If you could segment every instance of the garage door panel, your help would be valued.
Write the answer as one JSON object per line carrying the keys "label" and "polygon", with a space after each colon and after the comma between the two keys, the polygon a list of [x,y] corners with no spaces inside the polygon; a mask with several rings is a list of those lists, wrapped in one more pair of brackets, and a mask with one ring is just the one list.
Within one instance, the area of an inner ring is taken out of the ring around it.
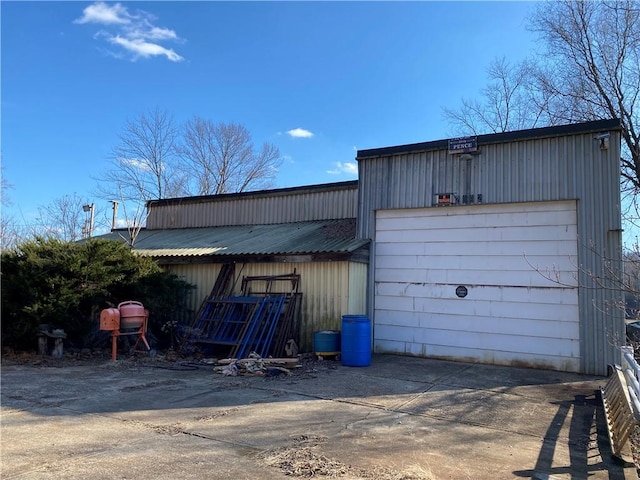
{"label": "garage door panel", "polygon": [[[525,306],[521,303],[495,300],[483,301],[484,300],[465,301],[461,299],[445,299],[415,298],[412,302],[414,310],[420,312],[427,312],[435,314],[446,314],[453,311],[458,315],[468,315],[476,317],[488,317],[497,319],[506,318],[515,318],[563,321],[575,320],[575,305],[559,305],[530,303]],[[398,297],[391,297],[398,300]]]}
{"label": "garage door panel", "polygon": [[442,329],[452,331],[463,330],[472,332],[499,333],[507,333],[520,336],[572,338],[578,333],[579,323],[570,318],[554,319],[527,318],[520,316],[505,317],[481,316],[459,312],[451,313],[445,313],[429,311],[393,310],[381,309],[377,311],[376,325],[393,325],[410,326],[425,329]]}
{"label": "garage door panel", "polygon": [[[488,205],[459,205],[454,208],[446,207],[433,208],[429,215],[431,218],[440,217],[467,216],[489,214],[517,213],[521,215],[536,212],[543,212],[546,214],[558,215],[569,214],[568,218],[575,220],[575,201],[562,201],[558,202],[542,202],[520,203],[511,203]],[[423,209],[415,208],[408,208],[404,209],[396,209],[380,210],[376,211],[376,219],[381,220],[392,218],[424,218]],[[492,210],[478,210],[488,206]]]}
{"label": "garage door panel", "polygon": [[[406,216],[401,218],[395,217],[386,218],[380,217],[378,226],[382,230],[397,230],[402,231],[406,230],[441,229],[445,230],[475,228],[480,228],[490,225],[494,227],[511,227],[515,225],[524,226],[547,226],[550,212],[544,211],[535,212],[489,213],[473,215],[466,218],[460,215],[438,215],[438,224],[434,226],[430,218],[426,219],[422,216]],[[563,211],[551,212],[555,214],[559,224],[572,224],[573,210]]]}
{"label": "garage door panel", "polygon": [[381,231],[375,238],[381,242],[418,242],[428,238],[430,242],[447,242],[472,235],[474,240],[479,241],[526,241],[547,240],[551,238],[560,239],[574,239],[578,236],[575,225],[527,226],[516,225],[507,227],[490,227],[459,229],[412,229]]}
{"label": "garage door panel", "polygon": [[390,340],[408,343],[416,343],[426,345],[427,349],[431,346],[458,348],[473,348],[477,350],[516,352],[546,356],[562,356],[577,357],[579,353],[579,342],[574,339],[551,337],[532,337],[523,343],[522,336],[471,331],[460,331],[453,334],[451,330],[444,330],[432,329],[428,331],[420,328],[404,327],[393,327],[380,326],[380,334],[376,337],[381,340]]}
{"label": "garage door panel", "polygon": [[[471,245],[468,240],[464,241],[456,239],[444,242],[432,242],[425,239],[423,241],[411,242],[403,241],[392,243],[376,242],[375,249],[376,255],[392,255],[404,252],[408,255],[450,255],[454,253],[464,253],[471,250],[483,255],[530,255],[534,253],[529,242],[511,242],[479,241],[475,239]],[[535,255],[555,255],[563,257],[575,257],[577,253],[576,239],[558,240],[543,240],[536,242]]]}
{"label": "garage door panel", "polygon": [[425,283],[427,280],[427,271],[424,269],[407,269],[403,270],[399,269],[391,269],[375,268],[375,280],[380,281],[402,283],[402,282],[413,283]]}
{"label": "garage door panel", "polygon": [[[437,345],[425,345],[421,351],[423,356],[431,356],[441,358],[457,358],[473,360],[485,363],[508,365],[516,365],[520,366],[525,365],[534,366],[540,368],[547,368],[575,372],[579,371],[580,367],[580,360],[578,356],[572,357],[559,357],[555,355],[544,355],[537,353],[531,354],[524,352],[517,352],[494,350],[490,350],[448,346],[444,347]],[[420,355],[417,353],[409,353],[418,349],[422,344],[405,344],[403,346],[407,354],[416,355]],[[397,349],[395,353],[401,353]],[[386,342],[381,344],[382,348]],[[397,344],[392,346],[397,348]]]}
{"label": "garage door panel", "polygon": [[406,342],[417,342],[416,337],[416,333],[422,329],[404,325],[376,325],[376,329],[379,329],[376,336],[381,339],[391,339],[395,341]]}
{"label": "garage door panel", "polygon": [[458,270],[494,270],[503,271],[507,270],[544,272],[563,271],[574,272],[576,267],[577,260],[571,256],[561,257],[550,255],[530,255],[526,254],[512,255],[493,255],[464,253],[460,254],[435,255],[420,255],[403,253],[396,255],[391,254],[385,255],[377,255],[375,265],[379,268],[396,268],[401,269],[414,268]]}
{"label": "garage door panel", "polygon": [[[577,226],[575,202],[549,202],[534,204],[493,205],[378,211],[376,218],[374,338],[377,349],[392,349],[404,353],[455,357],[456,351],[481,361],[488,359],[507,359],[546,364],[561,369],[577,367],[579,352],[579,315],[577,289]],[[460,298],[455,294],[458,286],[466,286],[466,296]]]}
{"label": "garage door panel", "polygon": [[383,339],[376,337],[373,344],[374,351],[381,353],[392,353],[414,355],[426,355],[423,349],[424,345],[420,344],[401,341]]}
{"label": "garage door panel", "polygon": [[385,310],[401,312],[423,312],[438,315],[454,314],[458,316],[488,317],[497,319],[506,318],[514,318],[548,320],[561,322],[566,321],[575,322],[576,305],[566,304],[549,304],[523,303],[491,300],[487,301],[478,300],[472,301],[466,301],[458,299],[441,299],[388,296],[378,296],[376,306],[377,310]]}
{"label": "garage door panel", "polygon": [[[579,323],[572,321],[542,321],[538,319],[478,317],[448,314],[436,314],[428,312],[406,312],[400,316],[397,311],[380,310],[377,314],[376,328],[381,327],[381,332],[377,332],[377,337],[383,338],[384,329],[392,329],[397,326],[404,328],[410,327],[420,332],[428,329],[448,331],[450,335],[456,335],[458,330],[481,333],[517,336],[517,341],[526,341],[527,337],[548,338],[575,339],[579,330]],[[394,339],[393,334],[389,332],[388,337]],[[433,341],[431,337],[427,337],[427,340]],[[418,341],[413,337],[410,341]]]}
{"label": "garage door panel", "polygon": [[[520,203],[508,203],[489,205],[457,205],[454,212],[451,207],[436,208],[428,214],[432,217],[444,217],[460,215],[466,216],[471,215],[493,214],[518,213],[523,214],[533,212],[546,212],[560,215],[564,212],[572,213],[575,212],[575,201],[558,202],[532,202],[524,204]],[[398,209],[380,210],[376,211],[376,217],[381,219],[388,218],[415,217],[417,211],[422,218],[422,208],[404,208]],[[487,207],[496,209],[479,211],[478,207],[482,208]],[[524,205],[526,206],[526,211],[522,209]]]}
{"label": "garage door panel", "polygon": [[400,312],[411,312],[415,311],[415,304],[414,306],[415,299],[412,297],[390,296],[379,296],[376,301],[376,308],[381,309]]}
{"label": "garage door panel", "polygon": [[[478,300],[504,300],[512,302],[521,302],[525,304],[533,303],[560,304],[567,304],[577,306],[577,298],[574,294],[573,288],[551,288],[547,289],[541,288],[504,286],[468,286],[468,293],[467,298]],[[448,298],[460,300],[455,293],[456,285],[416,283],[387,283],[377,282],[375,294],[382,296],[418,297],[429,298]]]}
{"label": "garage door panel", "polygon": [[[409,311],[403,312],[399,312],[395,310],[389,310],[381,309],[376,312],[376,330],[380,325],[391,326],[421,327],[421,321],[425,319],[425,314],[422,312]],[[379,332],[376,332],[377,337]]]}
{"label": "garage door panel", "polygon": [[450,331],[438,330],[429,331],[429,336],[424,329],[420,329],[421,336],[416,337],[416,342],[421,343],[453,347],[468,347],[472,345],[476,348],[484,350],[519,352],[533,354],[559,356],[579,356],[579,342],[569,339],[565,339],[545,337],[531,337],[524,343],[521,336],[503,335],[491,333],[467,332],[458,332],[452,336]]}
{"label": "garage door panel", "polygon": [[399,242],[397,243],[377,243],[375,247],[376,255],[395,255],[401,252],[407,255],[425,255],[427,252],[425,242]]}
{"label": "garage door panel", "polygon": [[538,353],[533,354],[519,351],[515,352],[508,351],[480,349],[471,347],[462,347],[444,346],[411,342],[405,342],[382,339],[374,339],[374,345],[375,351],[383,353],[393,353],[440,358],[460,359],[485,363],[509,365],[529,365],[544,368],[549,368],[567,371],[579,371],[580,360],[578,356],[572,357],[559,357],[555,355],[545,355]]}
{"label": "garage door panel", "polygon": [[[450,315],[444,314],[440,315],[428,314],[430,318],[422,318],[419,322],[419,327],[423,333],[427,329],[449,332],[449,335],[457,335],[457,331],[461,329],[469,333],[478,333],[511,336],[513,341],[521,342],[529,341],[529,337],[536,339],[547,339],[554,338],[568,340],[574,340],[579,330],[579,324],[575,322],[561,321],[542,321],[538,319],[508,318],[478,317]],[[433,342],[434,337],[429,334],[426,340]]]}
{"label": "garage door panel", "polygon": [[439,284],[458,285],[471,285],[502,286],[506,281],[508,286],[519,287],[560,288],[576,285],[577,281],[574,272],[550,272],[549,278],[535,271],[519,272],[501,272],[499,277],[495,271],[463,271],[418,269],[376,269],[375,276],[375,281],[398,282]]}
{"label": "garage door panel", "polygon": [[550,272],[549,276],[542,275],[538,272],[534,270],[522,271],[506,271],[500,272],[497,276],[496,271],[490,270],[469,270],[465,271],[457,270],[428,270],[426,277],[428,283],[459,285],[488,285],[499,286],[503,285],[525,287],[560,288],[567,285],[576,285],[577,281],[574,272]]}

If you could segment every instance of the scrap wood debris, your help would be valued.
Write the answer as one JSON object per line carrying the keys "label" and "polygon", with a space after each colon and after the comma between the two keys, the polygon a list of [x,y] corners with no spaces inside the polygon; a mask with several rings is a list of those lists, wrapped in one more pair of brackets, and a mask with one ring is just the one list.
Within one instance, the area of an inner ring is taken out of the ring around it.
{"label": "scrap wood debris", "polygon": [[296,368],[300,366],[297,358],[263,358],[255,352],[251,352],[247,358],[239,359],[224,359],[218,361],[214,371],[227,376],[249,375],[266,376],[291,375],[291,369]]}

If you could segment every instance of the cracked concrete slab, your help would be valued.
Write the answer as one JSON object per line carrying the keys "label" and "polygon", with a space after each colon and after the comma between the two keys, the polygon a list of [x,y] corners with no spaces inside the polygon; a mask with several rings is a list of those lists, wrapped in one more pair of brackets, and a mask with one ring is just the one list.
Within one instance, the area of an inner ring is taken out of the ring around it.
{"label": "cracked concrete slab", "polygon": [[[596,393],[604,378],[532,370],[458,363],[376,354],[370,367],[352,369],[330,361],[316,362],[295,375],[272,378],[220,376],[209,366],[196,367],[162,362],[143,365],[123,361],[58,368],[3,364],[0,419],[2,479],[34,479],[57,478],[80,479],[284,479],[293,476],[284,466],[266,461],[284,452],[312,463],[336,466],[337,478],[414,479],[418,480],[531,478],[540,479],[622,479],[638,477],[634,464],[612,462],[601,405]],[[315,478],[326,478],[319,469],[314,471]]]}

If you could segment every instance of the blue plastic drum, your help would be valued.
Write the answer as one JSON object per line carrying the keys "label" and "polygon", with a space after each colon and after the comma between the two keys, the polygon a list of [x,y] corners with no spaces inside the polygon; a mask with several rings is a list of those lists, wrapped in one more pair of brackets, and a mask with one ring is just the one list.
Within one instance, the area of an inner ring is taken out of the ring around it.
{"label": "blue plastic drum", "polygon": [[371,365],[371,323],[366,315],[343,315],[342,320],[341,345],[341,357],[342,365],[354,367],[365,367]]}
{"label": "blue plastic drum", "polygon": [[340,331],[320,331],[313,334],[314,351],[316,355],[330,355],[337,356],[340,352]]}

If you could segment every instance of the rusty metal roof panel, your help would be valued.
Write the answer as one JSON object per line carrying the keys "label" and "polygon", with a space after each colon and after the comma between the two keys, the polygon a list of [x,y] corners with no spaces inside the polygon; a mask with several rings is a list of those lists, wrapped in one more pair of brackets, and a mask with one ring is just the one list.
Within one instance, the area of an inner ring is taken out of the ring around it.
{"label": "rusty metal roof panel", "polygon": [[[355,239],[355,219],[342,219],[266,225],[150,230],[141,230],[136,239],[134,249],[138,254],[157,257],[178,256],[231,255],[293,255],[327,253],[350,253],[368,244],[369,240]],[[127,231],[115,231],[98,238],[126,239]]]}

